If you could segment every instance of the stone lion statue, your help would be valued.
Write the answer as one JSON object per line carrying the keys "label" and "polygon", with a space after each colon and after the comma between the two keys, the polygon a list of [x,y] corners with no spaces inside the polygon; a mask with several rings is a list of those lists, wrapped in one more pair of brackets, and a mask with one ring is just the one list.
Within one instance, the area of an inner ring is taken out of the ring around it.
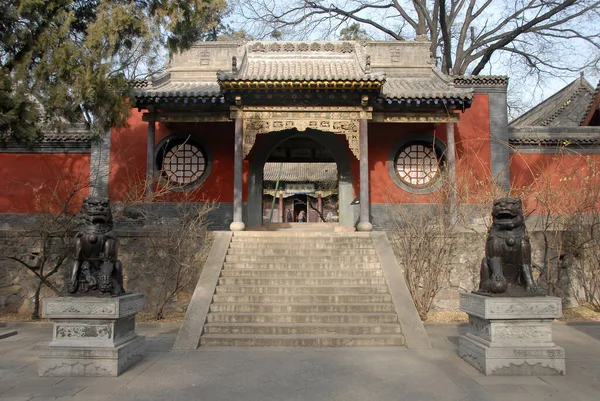
{"label": "stone lion statue", "polygon": [[531,247],[529,238],[526,234],[525,224],[522,207],[520,198],[508,198],[494,199],[492,213],[492,225],[489,230],[485,250],[485,255],[481,264],[479,292],[517,296],[522,295],[535,295],[537,289],[533,279],[531,265]]}
{"label": "stone lion statue", "polygon": [[112,229],[113,225],[111,209],[108,199],[95,197],[85,197],[80,212],[80,216],[83,221],[82,227],[74,237],[74,264],[70,273],[70,280],[68,284],[68,292],[72,294],[79,293],[118,296],[124,292],[122,266],[121,261],[117,259],[117,241],[116,236]]}

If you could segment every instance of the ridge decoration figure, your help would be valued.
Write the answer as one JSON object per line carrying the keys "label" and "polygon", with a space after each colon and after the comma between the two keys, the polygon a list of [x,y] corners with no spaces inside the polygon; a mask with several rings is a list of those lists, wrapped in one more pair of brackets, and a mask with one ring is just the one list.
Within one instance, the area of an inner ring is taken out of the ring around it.
{"label": "ridge decoration figure", "polygon": [[73,294],[78,293],[82,295],[108,295],[117,296],[125,293],[123,286],[123,274],[121,261],[117,259],[117,239],[113,229],[113,221],[109,199],[96,197],[85,197],[80,212],[80,216],[83,221],[83,225],[74,237],[74,264],[70,273],[70,280],[68,286],[68,293]]}
{"label": "ridge decoration figure", "polygon": [[533,279],[531,264],[531,247],[529,238],[526,234],[526,230],[521,199],[507,197],[494,200],[492,212],[492,225],[488,232],[485,250],[485,256],[482,261],[481,265],[479,290],[475,292],[486,295],[523,296],[540,295]]}

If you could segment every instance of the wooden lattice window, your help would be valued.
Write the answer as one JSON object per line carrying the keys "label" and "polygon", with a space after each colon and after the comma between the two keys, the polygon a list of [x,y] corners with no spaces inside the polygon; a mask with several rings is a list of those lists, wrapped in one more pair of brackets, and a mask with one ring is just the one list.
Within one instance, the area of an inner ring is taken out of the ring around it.
{"label": "wooden lattice window", "polygon": [[400,180],[406,184],[413,187],[425,187],[430,185],[438,179],[440,172],[440,163],[434,147],[421,143],[413,143],[405,146],[398,152],[395,161],[395,171]]}
{"label": "wooden lattice window", "polygon": [[164,139],[158,146],[156,157],[157,167],[160,172],[161,178],[164,184],[171,184],[174,189],[178,188],[185,190],[201,184],[209,172],[209,161],[207,155],[202,146],[192,136],[177,135],[172,135]]}

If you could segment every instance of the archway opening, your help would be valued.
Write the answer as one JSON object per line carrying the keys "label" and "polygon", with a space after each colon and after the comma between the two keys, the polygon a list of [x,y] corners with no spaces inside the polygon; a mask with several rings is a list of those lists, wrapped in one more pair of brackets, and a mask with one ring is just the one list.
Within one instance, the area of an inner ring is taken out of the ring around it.
{"label": "archway opening", "polygon": [[339,221],[339,176],[336,160],[329,149],[310,137],[299,136],[290,138],[278,144],[270,153],[263,167],[262,206],[263,213],[263,225],[275,223],[334,223]]}

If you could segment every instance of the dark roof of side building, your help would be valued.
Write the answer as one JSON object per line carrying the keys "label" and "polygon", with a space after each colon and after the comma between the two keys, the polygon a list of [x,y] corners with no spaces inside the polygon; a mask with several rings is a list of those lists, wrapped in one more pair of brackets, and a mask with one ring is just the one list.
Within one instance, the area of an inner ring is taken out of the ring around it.
{"label": "dark roof of side building", "polygon": [[600,81],[596,88],[593,99],[590,103],[585,116],[583,120],[581,125],[586,126],[600,126]]}
{"label": "dark roof of side building", "polygon": [[548,126],[573,127],[580,126],[587,115],[590,104],[594,97],[595,91],[591,84],[582,76],[530,110],[514,120],[510,123],[510,127],[542,126]]}

